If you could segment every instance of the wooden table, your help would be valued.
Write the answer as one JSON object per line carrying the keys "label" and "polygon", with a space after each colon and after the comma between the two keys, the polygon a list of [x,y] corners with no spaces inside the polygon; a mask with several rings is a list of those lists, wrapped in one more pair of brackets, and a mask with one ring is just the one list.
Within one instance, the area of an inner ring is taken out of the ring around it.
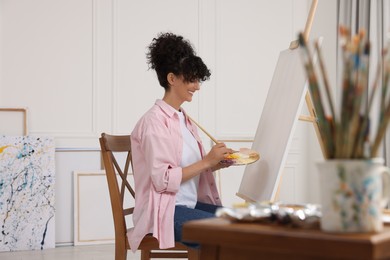
{"label": "wooden table", "polygon": [[253,223],[232,223],[225,219],[217,218],[187,222],[183,228],[183,240],[201,243],[200,259],[204,260],[215,259],[230,260],[259,259],[282,260],[329,259],[390,259],[390,226],[385,226],[384,232],[373,234],[365,234],[361,233],[349,234],[342,234],[326,233],[316,229],[301,229],[272,225]]}

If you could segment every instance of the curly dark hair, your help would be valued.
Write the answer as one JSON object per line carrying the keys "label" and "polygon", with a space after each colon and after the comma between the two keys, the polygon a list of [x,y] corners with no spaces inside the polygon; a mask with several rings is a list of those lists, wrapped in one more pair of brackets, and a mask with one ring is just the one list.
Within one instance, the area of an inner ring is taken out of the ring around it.
{"label": "curly dark hair", "polygon": [[149,68],[153,69],[156,71],[160,85],[166,90],[170,89],[167,77],[168,73],[173,73],[178,76],[183,76],[185,82],[193,82],[199,80],[200,82],[208,80],[211,74],[209,70],[200,57],[197,56],[190,42],[181,36],[170,33],[160,33],[157,38],[154,38],[152,42],[148,47],[148,51],[146,55]]}

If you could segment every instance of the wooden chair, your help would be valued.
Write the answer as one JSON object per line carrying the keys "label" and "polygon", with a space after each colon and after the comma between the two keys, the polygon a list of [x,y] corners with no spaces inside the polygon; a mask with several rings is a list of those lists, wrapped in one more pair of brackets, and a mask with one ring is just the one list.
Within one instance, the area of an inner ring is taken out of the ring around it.
{"label": "wooden chair", "polygon": [[[130,248],[126,234],[127,232],[125,217],[130,215],[134,212],[134,207],[124,209],[124,195],[129,192],[134,200],[136,194],[127,179],[129,167],[132,159],[130,135],[116,136],[103,133],[99,139],[108,184],[115,229],[115,260],[125,260],[127,256],[127,252]],[[198,254],[197,250],[192,250],[180,243],[176,243],[174,248],[167,250],[160,250],[158,244],[158,241],[150,234],[144,237],[139,247],[141,251],[141,259],[144,260],[154,258],[181,258],[198,259]],[[125,153],[126,157],[126,161],[124,167],[121,168],[116,159],[119,153]],[[118,184],[116,173],[118,172],[120,185]],[[158,253],[154,250],[159,250]]]}

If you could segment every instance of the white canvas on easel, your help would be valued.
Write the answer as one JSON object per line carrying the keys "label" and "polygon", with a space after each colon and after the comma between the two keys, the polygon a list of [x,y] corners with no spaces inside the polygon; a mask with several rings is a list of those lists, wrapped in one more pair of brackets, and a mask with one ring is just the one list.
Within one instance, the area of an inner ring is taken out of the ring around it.
{"label": "white canvas on easel", "polygon": [[[311,116],[301,119],[312,122],[315,128],[321,148],[323,149],[323,145],[320,137],[313,107],[306,83],[306,76],[300,56],[298,45],[293,46],[294,41],[288,49],[281,52],[277,63],[271,84],[258,126],[254,141],[251,149],[259,152],[261,157],[259,161],[246,167],[239,189],[236,195],[249,202],[274,201],[277,196],[278,188],[281,175],[286,159],[288,150],[299,116],[301,109],[305,99]],[[307,39],[310,30],[318,0],[313,0],[310,12],[306,23],[304,36]]]}
{"label": "white canvas on easel", "polygon": [[305,82],[306,78],[300,58],[298,49],[292,50],[288,49],[280,53],[278,61],[267,97],[258,126],[254,141],[252,145],[252,150],[258,151],[262,158],[257,162],[246,167],[237,195],[248,201],[256,201],[273,200],[277,191],[277,185],[274,185],[279,182],[280,174],[283,169],[287,154],[287,148],[291,142],[294,129],[298,120],[307,89]]}

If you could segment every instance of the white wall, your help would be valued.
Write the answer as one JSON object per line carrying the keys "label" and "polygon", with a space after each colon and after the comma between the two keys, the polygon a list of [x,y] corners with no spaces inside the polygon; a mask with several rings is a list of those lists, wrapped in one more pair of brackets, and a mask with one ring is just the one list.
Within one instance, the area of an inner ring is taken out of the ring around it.
{"label": "white wall", "polygon": [[[99,170],[101,166],[98,144],[98,138],[101,132],[118,134],[130,132],[138,119],[164,93],[153,72],[148,70],[145,59],[146,47],[160,31],[172,31],[189,39],[212,72],[211,80],[205,83],[191,104],[184,104],[187,111],[216,138],[225,140],[231,147],[249,147],[254,136],[279,53],[288,47],[291,41],[295,40],[298,31],[303,30],[310,3],[306,0],[287,1],[283,0],[197,0],[134,1],[124,0],[69,0],[65,1],[35,0],[0,0],[0,106],[20,106],[30,108],[29,131],[31,135],[49,135],[55,137],[57,149],[56,168],[56,242],[60,243],[73,243],[73,190],[72,171],[77,170]],[[310,147],[319,148],[311,136],[308,140],[310,128],[307,123],[300,122],[289,155],[285,175],[282,179],[280,199],[298,202],[310,201],[310,177],[307,173],[312,165],[306,162],[312,159]],[[241,200],[235,196],[243,171],[243,167],[234,167],[220,173],[219,178],[223,200],[226,206]],[[323,17],[313,25],[313,32],[329,28],[329,18],[335,10],[335,1],[319,1],[318,17]],[[210,143],[207,137],[203,135],[204,143]]]}

